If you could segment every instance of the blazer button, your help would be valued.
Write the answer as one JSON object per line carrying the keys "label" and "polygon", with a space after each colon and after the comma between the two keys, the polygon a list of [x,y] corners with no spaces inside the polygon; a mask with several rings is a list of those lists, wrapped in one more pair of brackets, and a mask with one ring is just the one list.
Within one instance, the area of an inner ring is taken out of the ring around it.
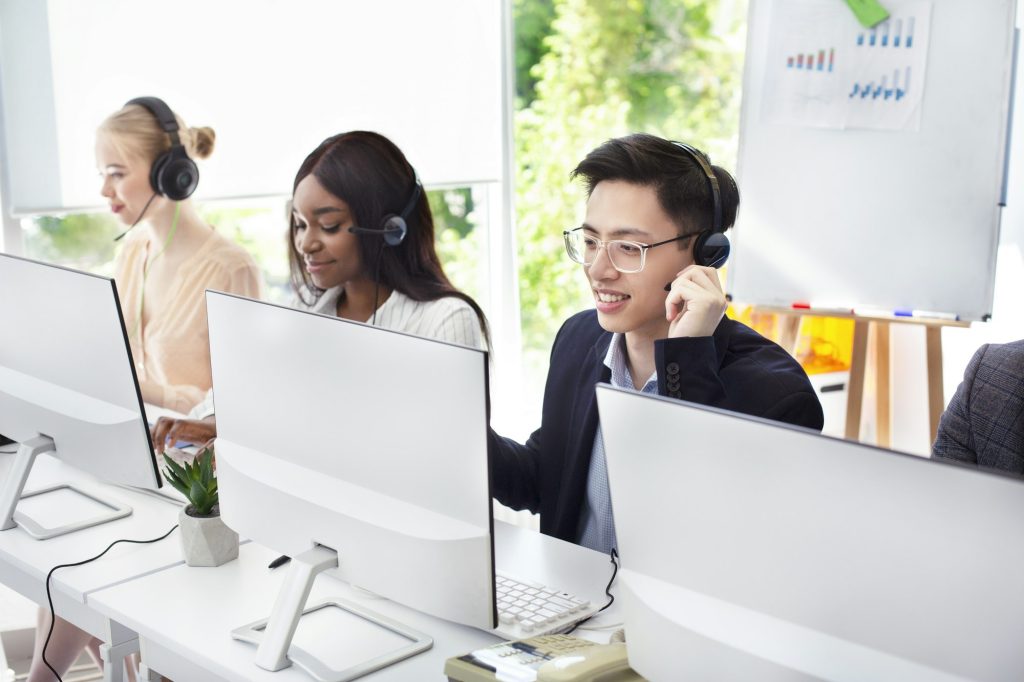
{"label": "blazer button", "polygon": [[675,391],[670,391],[669,393],[669,397],[679,399],[681,399],[681,393],[677,390]]}
{"label": "blazer button", "polygon": [[667,382],[667,388],[670,392],[675,393],[679,393],[680,385],[678,381],[671,381],[671,380]]}
{"label": "blazer button", "polygon": [[679,365],[675,362],[670,362],[666,367],[668,375],[678,375],[680,371]]}

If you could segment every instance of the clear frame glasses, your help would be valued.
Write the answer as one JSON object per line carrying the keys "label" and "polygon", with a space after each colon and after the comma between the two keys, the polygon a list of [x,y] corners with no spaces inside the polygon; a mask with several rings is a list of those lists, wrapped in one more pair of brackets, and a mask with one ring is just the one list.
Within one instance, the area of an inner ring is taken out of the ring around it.
{"label": "clear frame glasses", "polygon": [[642,271],[645,264],[647,251],[652,248],[692,237],[692,233],[650,244],[624,240],[615,240],[603,241],[592,235],[585,232],[583,226],[574,229],[564,231],[563,235],[567,254],[575,262],[587,266],[594,262],[600,249],[605,247],[610,262],[617,271],[624,274],[630,274]]}

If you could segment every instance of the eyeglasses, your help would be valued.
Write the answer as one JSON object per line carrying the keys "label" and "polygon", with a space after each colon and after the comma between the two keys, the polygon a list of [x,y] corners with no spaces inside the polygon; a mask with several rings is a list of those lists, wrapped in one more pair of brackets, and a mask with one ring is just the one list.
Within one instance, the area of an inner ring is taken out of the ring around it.
{"label": "eyeglasses", "polygon": [[573,261],[586,266],[593,264],[600,249],[605,247],[610,263],[618,272],[626,274],[636,273],[643,270],[647,251],[652,248],[692,237],[692,233],[651,244],[622,240],[603,241],[583,231],[583,226],[572,230],[563,231],[563,235],[567,254]]}

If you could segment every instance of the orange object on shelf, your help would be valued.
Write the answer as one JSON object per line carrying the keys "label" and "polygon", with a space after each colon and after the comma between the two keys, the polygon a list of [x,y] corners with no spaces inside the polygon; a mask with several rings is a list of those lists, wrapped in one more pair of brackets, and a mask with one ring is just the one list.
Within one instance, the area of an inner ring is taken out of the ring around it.
{"label": "orange object on shelf", "polygon": [[[849,370],[852,358],[854,320],[849,319],[833,318],[813,315],[802,315],[800,330],[794,355],[808,374],[816,374]],[[730,305],[727,313],[730,317],[747,325],[764,336],[778,342],[781,336],[780,314],[759,311],[753,306],[745,306],[740,309],[735,305]]]}

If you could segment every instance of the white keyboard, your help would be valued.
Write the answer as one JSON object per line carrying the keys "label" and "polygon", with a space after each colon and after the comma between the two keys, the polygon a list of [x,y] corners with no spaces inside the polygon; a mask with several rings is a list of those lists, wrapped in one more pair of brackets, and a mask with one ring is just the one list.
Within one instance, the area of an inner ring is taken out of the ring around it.
{"label": "white keyboard", "polygon": [[497,573],[496,582],[499,625],[493,632],[511,641],[548,634],[563,632],[579,621],[596,613],[599,607],[592,605],[589,600],[539,584]]}

